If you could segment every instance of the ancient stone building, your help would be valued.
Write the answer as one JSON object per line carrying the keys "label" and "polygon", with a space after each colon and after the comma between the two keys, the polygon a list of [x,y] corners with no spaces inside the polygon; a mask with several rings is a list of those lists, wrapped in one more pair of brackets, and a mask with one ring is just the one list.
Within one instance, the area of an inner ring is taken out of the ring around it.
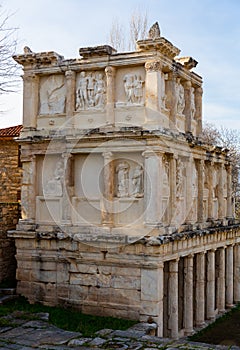
{"label": "ancient stone building", "polygon": [[234,224],[231,181],[231,169],[226,150],[201,143],[202,109],[202,78],[191,70],[198,64],[192,57],[178,57],[180,50],[159,34],[158,28],[152,28],[148,39],[138,41],[136,52],[118,53],[109,46],[80,48],[80,58],[68,60],[54,52],[35,53],[26,48],[24,54],[13,57],[24,68],[24,128],[19,138],[22,151],[23,174],[22,195],[22,217],[16,229],[9,234],[16,242],[18,292],[24,295],[32,302],[41,302],[51,305],[61,304],[74,306],[86,313],[117,316],[145,321],[152,318],[158,325],[157,335],[176,338],[185,334],[191,334],[195,326],[203,325],[206,319],[214,319],[216,315],[240,300],[240,228]]}
{"label": "ancient stone building", "polygon": [[3,129],[0,129],[0,185],[1,189],[0,194],[0,283],[4,280],[11,280],[15,279],[16,266],[15,255],[15,244],[13,239],[7,237],[7,231],[15,228],[19,218],[20,209],[19,206],[20,195],[21,177],[21,170],[19,144],[13,138],[19,136],[22,126],[20,125]]}

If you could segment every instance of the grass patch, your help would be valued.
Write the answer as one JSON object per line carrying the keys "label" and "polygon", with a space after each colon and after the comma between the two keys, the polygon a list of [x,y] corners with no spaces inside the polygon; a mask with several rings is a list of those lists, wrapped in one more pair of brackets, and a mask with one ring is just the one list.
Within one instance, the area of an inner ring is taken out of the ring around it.
{"label": "grass patch", "polygon": [[[27,313],[29,319],[29,313],[35,318],[34,314],[42,312],[49,313],[49,322],[60,328],[71,331],[81,332],[85,336],[91,336],[97,331],[106,328],[114,329],[125,330],[137,323],[137,321],[127,320],[120,319],[111,317],[101,317],[82,314],[81,312],[68,308],[57,307],[53,307],[45,306],[41,304],[29,304],[27,300],[23,297],[19,297],[19,298],[8,302],[2,305],[0,309],[0,317],[5,316],[11,313],[18,311],[23,311]],[[21,316],[22,318],[25,316]]]}
{"label": "grass patch", "polygon": [[187,338],[192,341],[208,343],[213,344],[217,344],[228,345],[228,342],[231,341],[233,346],[234,345],[240,346],[240,303],[235,307],[211,324],[197,333]]}

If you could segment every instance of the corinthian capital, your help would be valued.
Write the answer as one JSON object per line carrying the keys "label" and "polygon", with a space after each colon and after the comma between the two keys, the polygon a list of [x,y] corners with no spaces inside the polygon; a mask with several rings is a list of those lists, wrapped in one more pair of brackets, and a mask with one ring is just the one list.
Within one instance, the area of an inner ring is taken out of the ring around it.
{"label": "corinthian capital", "polygon": [[155,60],[153,61],[149,61],[145,63],[145,68],[147,72],[150,71],[148,72],[160,71],[162,66],[161,62],[159,60]]}

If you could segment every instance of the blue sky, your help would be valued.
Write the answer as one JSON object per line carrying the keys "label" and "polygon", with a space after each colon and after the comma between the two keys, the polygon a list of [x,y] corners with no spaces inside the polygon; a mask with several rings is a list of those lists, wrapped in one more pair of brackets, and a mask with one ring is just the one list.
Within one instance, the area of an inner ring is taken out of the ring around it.
{"label": "blue sky", "polygon": [[[161,30],[161,35],[170,41],[181,50],[180,56],[191,56],[199,62],[194,71],[202,76],[204,81],[203,112],[203,117],[205,121],[235,129],[240,129],[240,23],[239,19],[240,13],[240,0],[147,0],[143,1],[135,0],[60,0],[56,1],[42,0],[2,0],[3,8],[15,14],[10,18],[9,24],[18,27],[18,53],[23,53],[23,47],[27,45],[35,52],[48,51],[54,50],[68,58],[77,58],[79,47],[100,45],[107,43],[107,39],[113,20],[117,17],[119,22],[127,27],[132,13],[136,10],[147,11],[149,27],[158,20]],[[22,122],[22,95],[21,88],[18,94],[12,94],[0,99],[1,107],[7,111],[0,116],[0,128],[18,124]]]}

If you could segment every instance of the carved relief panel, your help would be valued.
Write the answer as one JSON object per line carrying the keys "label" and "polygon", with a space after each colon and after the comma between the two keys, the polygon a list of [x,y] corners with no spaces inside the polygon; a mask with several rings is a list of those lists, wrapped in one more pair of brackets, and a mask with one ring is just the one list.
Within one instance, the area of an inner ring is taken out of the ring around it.
{"label": "carved relief panel", "polygon": [[83,71],[78,74],[77,78],[76,87],[76,111],[86,110],[91,109],[103,109],[106,103],[106,79],[104,73],[100,71],[96,72],[87,72]]}
{"label": "carved relief panel", "polygon": [[143,106],[145,98],[145,71],[143,67],[137,67],[139,68],[124,69],[118,70],[116,76],[116,106]]}
{"label": "carved relief panel", "polygon": [[42,77],[40,80],[40,91],[39,114],[41,115],[46,115],[61,114],[65,113],[66,91],[65,83],[65,79],[64,75],[58,75],[53,75],[46,77]]}
{"label": "carved relief panel", "polygon": [[120,161],[117,161],[115,169],[115,196],[119,198],[134,197],[139,198],[143,197],[144,190],[143,185],[143,169],[142,165],[135,163],[131,162],[131,163],[124,160]]}

